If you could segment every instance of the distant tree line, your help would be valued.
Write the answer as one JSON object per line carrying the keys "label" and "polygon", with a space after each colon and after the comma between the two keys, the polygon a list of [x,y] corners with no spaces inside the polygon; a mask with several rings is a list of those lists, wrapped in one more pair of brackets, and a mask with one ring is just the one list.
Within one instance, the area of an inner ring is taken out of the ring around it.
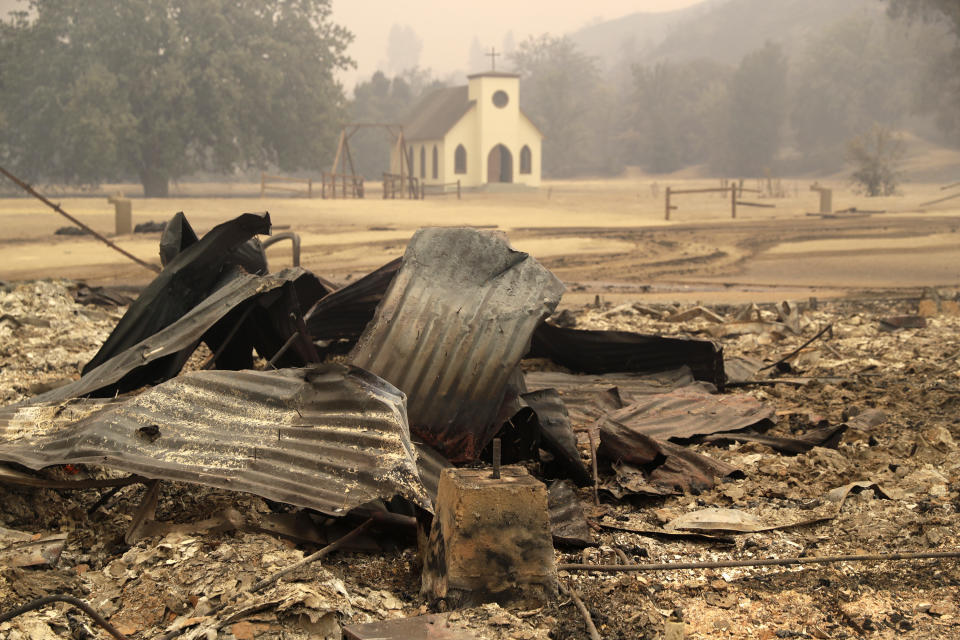
{"label": "distant tree line", "polygon": [[[333,74],[353,64],[346,54],[352,35],[331,21],[329,0],[88,0],[80,4],[59,0],[24,0],[25,11],[0,21],[0,163],[35,181],[88,184],[110,180],[139,179],[147,195],[166,195],[169,182],[199,171],[232,172],[268,168],[316,171],[329,168],[340,127],[348,121],[397,122],[427,93],[443,84],[417,65],[420,44],[412,30],[397,28],[390,41],[408,41],[410,69],[376,74],[356,85],[349,100]],[[881,132],[904,128],[960,147],[960,3],[956,0],[877,0],[886,4],[893,21],[865,17],[846,20],[811,38],[803,50],[789,52],[770,42],[732,65],[703,60],[649,61],[626,60],[609,72],[567,38],[544,35],[519,42],[508,58],[521,77],[521,105],[543,132],[545,176],[615,175],[628,165],[662,173],[702,164],[721,177],[759,177],[766,173],[839,169],[854,150],[900,148],[895,144],[876,145]],[[353,158],[360,173],[376,178],[387,168],[391,141],[383,132],[370,130],[352,139]]]}
{"label": "distant tree line", "polygon": [[[902,146],[889,136],[892,130],[907,128],[960,147],[960,3],[955,0],[890,0],[889,13],[893,18],[914,17],[913,21],[863,17],[844,20],[812,38],[790,58],[780,45],[770,42],[732,66],[707,60],[671,61],[629,64],[629,72],[602,73],[598,61],[580,51],[570,38],[545,35],[523,40],[509,58],[521,76],[521,106],[544,133],[544,174],[549,177],[616,174],[629,164],[656,173],[667,173],[693,165],[705,165],[716,175],[731,177],[760,177],[774,173],[840,170],[847,161],[862,162],[867,147],[902,156]],[[351,108],[355,117],[376,118],[405,113],[437,83],[422,71],[409,71],[392,79],[379,74],[357,86]],[[944,15],[951,28],[943,29]]]}
{"label": "distant tree line", "polygon": [[318,169],[330,161],[345,110],[345,96],[333,73],[352,64],[345,51],[353,35],[330,21],[330,0],[83,0],[31,0],[11,18],[0,18],[0,162],[33,181],[84,184],[132,178],[141,182],[147,196],[166,196],[170,181],[200,170],[228,173],[251,168]]}

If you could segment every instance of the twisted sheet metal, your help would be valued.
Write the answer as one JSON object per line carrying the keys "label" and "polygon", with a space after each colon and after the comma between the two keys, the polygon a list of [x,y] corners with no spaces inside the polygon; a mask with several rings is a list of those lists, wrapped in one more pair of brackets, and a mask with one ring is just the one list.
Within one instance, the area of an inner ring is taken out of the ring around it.
{"label": "twisted sheet metal", "polygon": [[610,419],[628,426],[647,436],[663,440],[681,441],[697,436],[736,431],[752,427],[760,431],[765,431],[775,423],[775,410],[749,395],[724,395],[710,394],[696,384],[661,394],[643,396],[636,402],[610,414]]}
{"label": "twisted sheet metal", "polygon": [[550,517],[552,534],[555,543],[579,546],[589,546],[595,544],[587,522],[583,507],[576,492],[576,488],[570,480],[559,480],[550,485],[548,492],[548,506]]}
{"label": "twisted sheet metal", "polygon": [[389,383],[354,367],[329,364],[310,368],[273,371],[202,371],[181,375],[126,401],[76,400],[65,403],[0,408],[0,459],[38,469],[52,464],[89,463],[117,468],[151,478],[189,482],[255,494],[337,516],[372,500],[400,495],[430,510],[431,502],[417,472],[417,455],[409,435],[403,395]]}
{"label": "twisted sheet metal", "polygon": [[564,287],[559,280],[527,254],[511,249],[502,234],[466,228],[431,228],[418,230],[409,243],[401,267],[350,357],[351,362],[392,382],[407,394],[411,427],[415,434],[454,462],[473,460],[493,436],[507,380],[528,348],[533,329],[557,306]]}
{"label": "twisted sheet metal", "polygon": [[531,344],[530,356],[548,358],[576,372],[594,374],[618,372],[661,372],[688,366],[696,379],[712,383],[721,391],[725,383],[723,355],[722,347],[712,342],[682,338],[672,338],[618,331],[583,330],[559,327],[546,322],[537,328]]}
{"label": "twisted sheet metal", "polygon": [[307,322],[307,328],[314,340],[335,340],[339,339],[355,342],[373,317],[376,309],[401,265],[401,259],[397,258],[354,282],[331,293],[319,301]]}
{"label": "twisted sheet metal", "polygon": [[[176,375],[206,332],[237,306],[250,299],[312,275],[300,268],[293,268],[265,276],[250,275],[239,271],[232,273],[227,282],[174,322],[114,356],[83,375],[79,380],[32,398],[20,404],[54,403],[94,393],[119,382],[133,372],[137,373],[137,386]],[[135,386],[132,381],[124,386]]]}

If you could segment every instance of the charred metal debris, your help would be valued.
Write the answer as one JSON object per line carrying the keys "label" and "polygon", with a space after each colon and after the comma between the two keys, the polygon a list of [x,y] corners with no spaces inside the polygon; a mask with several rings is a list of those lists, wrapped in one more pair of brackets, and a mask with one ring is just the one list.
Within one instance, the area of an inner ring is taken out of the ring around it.
{"label": "charred metal debris", "polygon": [[[104,488],[96,508],[109,508],[113,497],[131,483],[148,486],[125,538],[126,543],[176,532],[251,530],[242,515],[231,509],[200,523],[168,524],[155,519],[159,483],[173,481],[253,494],[282,506],[256,528],[302,544],[370,550],[387,540],[419,539],[425,564],[422,594],[430,601],[447,598],[447,606],[520,600],[532,606],[565,594],[586,612],[578,594],[557,572],[669,570],[670,565],[554,565],[553,546],[591,548],[601,528],[645,532],[600,522],[583,496],[609,501],[702,492],[740,469],[691,449],[692,443],[756,442],[788,455],[837,445],[848,425],[825,425],[794,438],[766,434],[778,419],[773,409],[748,394],[723,391],[756,383],[763,364],[732,359],[726,371],[722,349],[710,340],[671,338],[620,331],[577,330],[551,322],[564,290],[562,283],[531,256],[510,247],[503,233],[469,228],[426,228],[414,233],[403,257],[341,288],[298,266],[270,274],[259,235],[270,234],[270,214],[243,214],[198,237],[182,212],[166,224],[159,247],[163,269],[130,305],[77,379],[0,410],[0,483],[29,487]],[[0,556],[10,566],[55,566],[68,535],[33,536],[2,529]],[[164,638],[219,628],[257,612],[238,598],[201,611],[173,611]],[[75,291],[76,300],[100,305],[125,304],[128,298],[83,286]],[[646,531],[650,536],[714,536],[731,530],[718,525],[719,531],[705,528]],[[58,480],[50,467],[84,468],[86,480]],[[753,331],[758,322],[748,315],[717,331]],[[774,330],[790,330],[797,312],[786,305]],[[279,575],[248,590],[249,597],[279,581]],[[770,366],[785,374],[793,352]],[[347,637],[366,637],[381,630],[354,628]],[[429,637],[472,637],[450,630]],[[195,356],[202,344],[206,355],[198,365]],[[58,600],[85,607],[70,595]],[[425,617],[419,628],[437,623]]]}

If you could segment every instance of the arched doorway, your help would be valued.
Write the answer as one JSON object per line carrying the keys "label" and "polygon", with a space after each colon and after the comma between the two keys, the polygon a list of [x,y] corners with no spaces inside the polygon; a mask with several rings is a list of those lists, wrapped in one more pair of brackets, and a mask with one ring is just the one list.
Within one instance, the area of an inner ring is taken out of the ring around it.
{"label": "arched doorway", "polygon": [[488,156],[488,162],[487,181],[491,183],[496,182],[511,183],[513,178],[512,156],[508,148],[502,144],[497,144],[490,152]]}

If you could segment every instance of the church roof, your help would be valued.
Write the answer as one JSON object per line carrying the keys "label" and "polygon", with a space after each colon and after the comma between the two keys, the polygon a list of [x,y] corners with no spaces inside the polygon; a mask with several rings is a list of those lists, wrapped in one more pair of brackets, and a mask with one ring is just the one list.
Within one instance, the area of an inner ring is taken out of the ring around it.
{"label": "church roof", "polygon": [[510,78],[518,78],[522,77],[519,74],[511,72],[493,71],[487,71],[468,75],[467,78],[470,79],[478,77],[487,77]]}
{"label": "church roof", "polygon": [[469,99],[468,86],[462,86],[440,89],[427,95],[410,113],[403,123],[404,129],[404,136],[406,140],[429,140],[442,138],[469,110],[475,102]]}

